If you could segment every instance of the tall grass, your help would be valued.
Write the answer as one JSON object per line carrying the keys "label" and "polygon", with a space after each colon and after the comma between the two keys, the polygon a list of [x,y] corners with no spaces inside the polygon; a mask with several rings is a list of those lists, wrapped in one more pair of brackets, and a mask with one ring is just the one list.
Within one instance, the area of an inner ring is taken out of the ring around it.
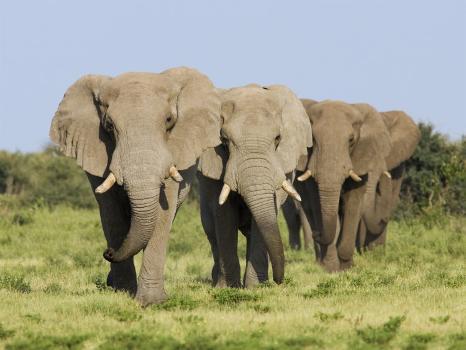
{"label": "tall grass", "polygon": [[[50,209],[39,206],[26,209],[4,205],[0,210],[0,348],[13,349],[129,349],[255,349],[259,348],[280,349],[328,348],[333,349],[385,349],[466,348],[466,299],[465,218],[446,218],[441,226],[437,224],[425,225],[418,220],[390,223],[388,245],[355,259],[356,267],[347,272],[329,275],[316,266],[312,252],[287,250],[286,282],[279,286],[269,283],[250,291],[213,289],[210,285],[211,253],[199,220],[198,209],[195,204],[183,206],[176,220],[171,236],[166,272],[166,287],[170,297],[167,303],[142,310],[133,300],[123,293],[116,293],[104,286],[108,267],[101,254],[105,246],[97,211],[64,207]],[[242,261],[245,255],[245,239],[239,239]],[[280,228],[286,233],[284,222],[280,220]],[[140,255],[135,260],[140,267]]]}

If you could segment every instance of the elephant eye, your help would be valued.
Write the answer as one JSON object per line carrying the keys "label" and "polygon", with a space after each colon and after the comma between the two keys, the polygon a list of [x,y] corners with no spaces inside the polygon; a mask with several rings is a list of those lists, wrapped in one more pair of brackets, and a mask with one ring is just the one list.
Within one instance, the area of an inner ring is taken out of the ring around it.
{"label": "elephant eye", "polygon": [[107,116],[106,116],[104,120],[103,126],[105,130],[109,132],[113,132],[114,128],[114,125],[111,119]]}
{"label": "elephant eye", "polygon": [[277,136],[276,136],[274,141],[275,147],[275,149],[277,149],[281,140],[281,136],[279,135]]}
{"label": "elephant eye", "polygon": [[170,131],[173,127],[175,123],[173,122],[175,121],[173,116],[171,114],[167,116],[166,115],[165,122],[167,131]]}
{"label": "elephant eye", "polygon": [[225,134],[224,133],[222,129],[220,133],[220,138],[223,145],[226,147],[229,145],[229,141]]}
{"label": "elephant eye", "polygon": [[351,147],[354,143],[355,139],[355,138],[353,134],[351,136],[350,134],[349,143]]}

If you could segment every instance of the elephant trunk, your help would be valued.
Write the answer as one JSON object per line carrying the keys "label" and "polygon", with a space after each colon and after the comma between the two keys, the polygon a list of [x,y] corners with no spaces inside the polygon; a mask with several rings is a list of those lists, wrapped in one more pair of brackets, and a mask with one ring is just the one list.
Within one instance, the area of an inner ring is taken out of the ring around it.
{"label": "elephant trunk", "polygon": [[338,214],[340,195],[341,189],[341,185],[335,185],[327,187],[319,185],[319,194],[321,207],[322,223],[321,235],[317,239],[319,244],[325,245],[329,245],[334,241],[338,225]]}
{"label": "elephant trunk", "polygon": [[253,159],[243,161],[241,165],[238,180],[238,189],[249,209],[256,223],[265,245],[271,262],[273,273],[273,280],[278,284],[282,283],[284,278],[284,267],[285,263],[284,254],[284,250],[277,221],[277,209],[275,201],[275,191],[274,180],[270,174],[273,174],[271,165],[266,159],[260,160],[260,156],[256,155]]}
{"label": "elephant trunk", "polygon": [[111,262],[121,262],[133,256],[146,247],[155,229],[157,212],[162,182],[168,173],[169,165],[171,164],[169,154],[165,157],[161,157],[160,151],[156,153],[152,151],[146,152],[139,151],[129,155],[128,159],[132,159],[132,163],[123,167],[123,183],[128,196],[131,208],[131,221],[128,233],[121,246],[117,249],[110,247],[104,252],[104,258]]}
{"label": "elephant trunk", "polygon": [[144,190],[140,191],[134,190],[129,190],[128,194],[131,206],[131,219],[130,228],[127,235],[122,244],[116,251],[111,247],[104,252],[105,259],[111,262],[121,262],[133,256],[146,247],[155,229],[155,225],[156,209],[159,197],[159,189],[153,190]]}
{"label": "elephant trunk", "polygon": [[[364,202],[363,213],[363,218],[369,232],[375,235],[381,234],[384,230],[387,224],[390,213],[389,204],[387,198],[391,191],[391,179],[377,176],[374,174],[370,174],[368,179]],[[377,199],[381,196],[385,197],[383,201]],[[379,182],[379,189],[380,193],[377,193],[377,185]]]}

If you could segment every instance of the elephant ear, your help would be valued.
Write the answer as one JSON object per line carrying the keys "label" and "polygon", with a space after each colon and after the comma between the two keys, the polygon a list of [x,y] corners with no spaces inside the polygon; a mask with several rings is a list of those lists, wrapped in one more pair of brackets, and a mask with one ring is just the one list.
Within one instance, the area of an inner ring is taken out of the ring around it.
{"label": "elephant ear", "polygon": [[309,116],[309,110],[313,105],[318,103],[319,102],[311,99],[301,99],[301,103],[302,103],[305,109]]}
{"label": "elephant ear", "polygon": [[[203,175],[212,179],[219,180],[224,178],[226,166],[229,156],[228,148],[221,144],[214,148],[209,148],[203,152],[200,158],[198,169]],[[221,108],[221,119],[222,123],[230,118],[234,112],[235,106],[234,101],[228,100],[223,102]]]}
{"label": "elephant ear", "polygon": [[358,175],[363,175],[380,168],[384,167],[384,162],[390,151],[391,145],[389,134],[387,128],[384,123],[381,116],[374,108],[367,104],[354,104],[353,107],[363,115],[363,120],[360,129],[359,138],[351,154],[353,169]]}
{"label": "elephant ear", "polygon": [[220,138],[220,114],[221,102],[218,92],[208,78],[195,70],[187,68],[175,68],[162,73],[174,79],[178,84],[179,88],[176,100],[177,121],[168,138],[168,146],[173,156],[175,164],[179,170],[187,169],[196,164],[197,160],[206,149],[216,147],[221,143]]}
{"label": "elephant ear", "polygon": [[298,168],[298,170],[305,170],[308,156],[308,148],[312,148],[312,130],[309,118],[301,102],[291,90],[284,86],[278,85],[268,86],[268,89],[274,92],[281,103],[282,109],[282,118],[281,139],[277,151],[280,163],[285,174],[288,174]]}
{"label": "elephant ear", "polygon": [[101,89],[104,83],[110,80],[109,77],[93,75],[88,75],[81,78],[72,85],[66,92],[53,118],[49,134],[52,141],[60,146],[60,150],[67,156],[76,159],[77,164],[85,171],[95,176],[104,177],[108,171],[110,157],[114,148],[114,143],[111,137],[103,128],[100,121],[100,112],[98,104],[98,97]]}
{"label": "elephant ear", "polygon": [[412,156],[420,139],[420,131],[415,123],[407,114],[402,111],[390,111],[380,113],[389,131],[392,145],[391,151],[390,152],[386,159],[387,167],[390,170],[395,168]]}

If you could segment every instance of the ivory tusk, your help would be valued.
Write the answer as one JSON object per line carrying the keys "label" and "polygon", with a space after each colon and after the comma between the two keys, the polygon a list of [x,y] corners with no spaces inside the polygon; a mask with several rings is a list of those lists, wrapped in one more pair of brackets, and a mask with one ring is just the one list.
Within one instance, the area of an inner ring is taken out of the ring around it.
{"label": "ivory tusk", "polygon": [[305,181],[311,177],[312,175],[312,174],[311,170],[307,169],[304,173],[297,178],[297,180],[301,182]]}
{"label": "ivory tusk", "polygon": [[169,174],[171,178],[177,182],[182,182],[183,180],[182,176],[180,174],[174,165],[172,165],[169,170]]}
{"label": "ivory tusk", "polygon": [[221,192],[219,196],[219,202],[218,200],[219,205],[223,205],[226,201],[231,190],[229,186],[230,185],[224,184],[222,188]]}
{"label": "ivory tusk", "polygon": [[116,182],[116,178],[113,173],[110,173],[106,179],[104,180],[102,184],[95,189],[95,193],[100,194],[104,193],[110,189],[115,183]]}
{"label": "ivory tusk", "polygon": [[289,180],[284,180],[282,184],[282,188],[293,198],[298,201],[301,202],[301,198],[297,191],[294,188],[290,182],[287,181]]}
{"label": "ivory tusk", "polygon": [[349,171],[349,175],[354,181],[359,182],[363,180],[352,170]]}
{"label": "ivory tusk", "polygon": [[390,179],[392,178],[391,174],[389,173],[391,172],[385,171],[384,170],[383,174]]}

